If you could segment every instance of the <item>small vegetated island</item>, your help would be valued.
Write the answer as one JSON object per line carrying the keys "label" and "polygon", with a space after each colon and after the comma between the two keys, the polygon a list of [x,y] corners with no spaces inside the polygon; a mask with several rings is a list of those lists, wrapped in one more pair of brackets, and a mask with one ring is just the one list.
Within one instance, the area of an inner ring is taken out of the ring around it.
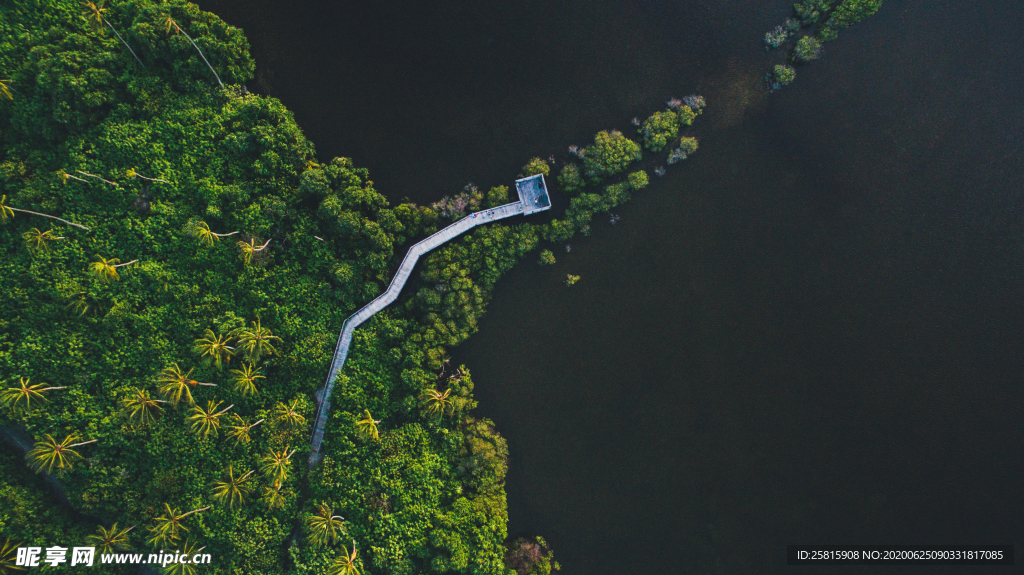
{"label": "small vegetated island", "polygon": [[[543,574],[558,568],[543,538],[508,540],[504,480],[508,448],[489,420],[475,418],[471,370],[450,364],[448,350],[474,333],[497,279],[542,243],[564,243],[649,183],[648,172],[637,167],[646,148],[657,175],[696,152],[697,140],[686,132],[706,106],[701,96],[673,100],[638,125],[635,140],[616,130],[600,131],[589,146],[573,146],[555,174],[556,159],[531,158],[518,177],[543,174],[571,199],[564,216],[542,225],[525,222],[483,225],[425,255],[414,288],[355,332],[345,369],[337,378],[319,466],[306,466],[313,413],[342,321],[386,288],[406,247],[470,212],[510,202],[506,185],[484,191],[472,185],[429,206],[389,205],[364,171],[345,158],[321,160],[280,101],[246,92],[254,68],[243,33],[183,0],[114,2],[12,0],[0,6],[0,424],[0,431],[25,452],[0,451],[0,570],[14,569],[16,548],[94,545],[99,553],[179,551],[211,553],[210,573],[392,573]],[[136,566],[97,565],[95,573],[135,573]],[[543,249],[539,261],[554,266],[554,252]],[[168,572],[192,573],[196,567],[176,564]],[[569,272],[566,286],[582,279]]]}

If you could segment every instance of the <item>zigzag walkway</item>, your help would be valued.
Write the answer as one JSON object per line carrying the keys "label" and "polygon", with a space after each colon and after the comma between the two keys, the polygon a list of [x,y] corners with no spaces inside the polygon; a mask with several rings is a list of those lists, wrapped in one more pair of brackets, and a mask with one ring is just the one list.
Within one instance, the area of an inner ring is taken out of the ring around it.
{"label": "zigzag walkway", "polygon": [[528,212],[522,201],[491,209],[475,212],[459,220],[412,246],[408,251],[397,272],[386,291],[345,320],[335,350],[325,386],[316,393],[319,403],[313,430],[309,463],[311,469],[319,460],[319,453],[330,408],[330,399],[335,379],[339,375],[346,360],[355,329],[374,315],[395,301],[409,278],[418,260],[421,256],[473,228],[481,225]]}

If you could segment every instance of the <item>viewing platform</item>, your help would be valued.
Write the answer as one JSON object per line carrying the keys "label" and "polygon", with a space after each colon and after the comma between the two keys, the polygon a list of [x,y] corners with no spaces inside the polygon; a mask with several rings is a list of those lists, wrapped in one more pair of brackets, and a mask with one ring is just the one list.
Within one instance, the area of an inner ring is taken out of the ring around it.
{"label": "viewing platform", "polygon": [[346,319],[342,327],[325,384],[316,394],[318,406],[311,440],[310,469],[319,461],[319,453],[330,409],[330,398],[335,380],[344,366],[355,329],[374,315],[395,301],[411,275],[418,260],[423,255],[477,226],[517,215],[526,215],[550,209],[551,204],[543,174],[515,180],[519,201],[469,214],[412,246],[406,254],[387,290]]}

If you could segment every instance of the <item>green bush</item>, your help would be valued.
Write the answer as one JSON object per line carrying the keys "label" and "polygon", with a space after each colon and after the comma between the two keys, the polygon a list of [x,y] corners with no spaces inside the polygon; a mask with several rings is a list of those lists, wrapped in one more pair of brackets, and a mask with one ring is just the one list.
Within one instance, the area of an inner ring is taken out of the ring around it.
{"label": "green bush", "polygon": [[539,261],[538,263],[541,265],[552,265],[556,263],[556,259],[553,253],[549,250],[545,249],[540,252]]}
{"label": "green bush", "polygon": [[574,164],[569,163],[564,165],[558,177],[558,182],[564,192],[571,194],[585,187],[586,183],[580,174],[578,167]]}
{"label": "green bush", "polygon": [[810,25],[818,21],[822,16],[826,14],[831,7],[835,2],[835,0],[806,0],[794,4],[794,9],[805,26]]}
{"label": "green bush", "polygon": [[549,176],[550,168],[547,162],[541,158],[535,157],[530,160],[522,169],[522,172],[519,177],[527,177],[542,173],[545,176]]}
{"label": "green bush", "polygon": [[807,62],[815,60],[819,58],[821,50],[821,44],[819,40],[810,36],[804,36],[796,44],[793,55],[795,61],[800,62]]}
{"label": "green bush", "polygon": [[678,119],[680,126],[688,126],[692,125],[694,119],[696,118],[697,114],[690,106],[684,105],[678,109]]}
{"label": "green bush", "polygon": [[633,190],[639,190],[645,187],[649,184],[649,178],[645,170],[639,170],[628,175],[628,183]]}
{"label": "green bush", "polygon": [[599,132],[595,137],[594,144],[586,147],[584,153],[584,175],[593,181],[599,182],[600,180],[623,172],[632,162],[640,160],[642,156],[641,148],[637,143],[627,138],[620,132],[616,130]]}
{"label": "green bush", "polygon": [[487,194],[487,207],[496,207],[508,203],[509,199],[509,190],[507,186],[497,186],[490,189]]}
{"label": "green bush", "polygon": [[774,65],[773,72],[774,80],[781,86],[786,86],[794,81],[796,74],[795,69],[789,66],[781,65]]}
{"label": "green bush", "polygon": [[673,139],[678,135],[679,129],[679,116],[671,110],[660,112],[656,112],[644,121],[640,131],[644,138],[644,144],[647,149],[655,152],[659,152]]}
{"label": "green bush", "polygon": [[841,4],[830,14],[829,18],[826,22],[825,26],[832,29],[837,30],[848,27],[876,13],[883,3],[883,0],[843,0]]}

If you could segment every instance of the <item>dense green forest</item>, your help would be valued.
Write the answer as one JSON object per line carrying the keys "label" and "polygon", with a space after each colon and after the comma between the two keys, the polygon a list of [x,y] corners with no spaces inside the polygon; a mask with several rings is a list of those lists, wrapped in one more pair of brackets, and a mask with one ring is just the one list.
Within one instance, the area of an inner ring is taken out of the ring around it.
{"label": "dense green forest", "polygon": [[[100,4],[32,0],[0,7],[0,72],[4,87],[0,109],[0,178],[2,183],[0,355],[4,427],[27,431],[37,442],[26,463],[58,478],[71,505],[94,523],[86,532],[135,526],[117,545],[143,551],[204,546],[217,573],[325,572],[329,571],[506,573],[505,445],[488,421],[472,419],[469,370],[437,375],[435,337],[416,320],[432,315],[430,303],[414,314],[382,316],[360,331],[330,422],[324,462],[310,475],[305,464],[314,390],[322,383],[340,324],[348,314],[380,292],[390,276],[396,248],[436,228],[437,216],[429,207],[389,206],[365,172],[342,158],[321,162],[280,101],[245,93],[254,68],[243,33],[185,1]],[[45,494],[17,495],[32,488],[4,455],[3,499],[24,501],[4,513],[0,536],[14,545],[85,545],[81,521],[63,526]],[[504,270],[534,244],[506,248],[512,228],[494,228],[475,236],[461,248],[475,252],[459,275],[487,290],[500,273],[482,269],[498,258]],[[470,307],[447,313],[469,322],[483,310],[480,294]]]}
{"label": "dense green forest", "polygon": [[[310,473],[305,465],[311,415],[342,319],[381,291],[396,264],[396,250],[470,208],[507,201],[508,189],[467,190],[465,201],[448,210],[406,204],[390,207],[365,172],[343,157],[321,162],[281,102],[245,91],[254,68],[243,33],[184,1],[108,4],[27,0],[0,7],[2,99],[0,103],[1,266],[0,348],[1,426],[36,440],[23,463],[57,479],[73,512],[55,510],[51,495],[5,452],[2,490],[14,504],[0,526],[6,553],[12,546],[105,544],[106,549],[203,549],[214,556],[213,572],[543,573],[557,566],[541,540],[507,542],[504,479],[508,449],[490,422],[474,418],[470,370],[447,365],[447,351],[474,332],[496,280],[544,238],[563,240],[582,229],[593,212],[614,206],[648,181],[644,172],[575,200],[567,218],[549,225],[493,225],[431,253],[420,274],[423,288],[358,331],[345,371],[339,380],[321,464]],[[621,173],[640,156],[639,146],[615,131],[601,133],[581,155],[585,177],[572,192]],[[550,169],[537,158],[524,171]]]}
{"label": "dense green forest", "polygon": [[[382,291],[407,245],[473,209],[507,202],[508,188],[467,189],[431,206],[389,205],[364,171],[345,158],[320,159],[282,103],[244,89],[255,70],[243,33],[183,0],[96,3],[73,0],[13,0],[0,6],[0,328],[0,426],[36,441],[27,455],[5,445],[0,453],[0,569],[7,569],[10,546],[97,545],[140,552],[204,547],[214,558],[212,573],[547,573],[558,567],[543,540],[507,539],[504,481],[508,448],[490,421],[475,418],[471,370],[448,364],[449,350],[474,333],[497,279],[543,242],[564,242],[649,183],[648,172],[633,165],[645,159],[674,164],[697,151],[697,140],[686,133],[706,104],[700,95],[673,101],[640,124],[635,140],[616,130],[601,131],[548,179],[552,188],[569,197],[566,214],[545,224],[490,224],[436,250],[422,263],[416,289],[357,331],[347,364],[337,383],[320,465],[310,472],[305,462],[316,390],[323,382],[343,319]],[[548,161],[533,157],[521,175],[552,172]],[[58,484],[68,502],[60,505],[49,491]],[[127,567],[103,566],[95,572],[130,572]],[[554,263],[553,252],[544,250],[540,261]]]}

